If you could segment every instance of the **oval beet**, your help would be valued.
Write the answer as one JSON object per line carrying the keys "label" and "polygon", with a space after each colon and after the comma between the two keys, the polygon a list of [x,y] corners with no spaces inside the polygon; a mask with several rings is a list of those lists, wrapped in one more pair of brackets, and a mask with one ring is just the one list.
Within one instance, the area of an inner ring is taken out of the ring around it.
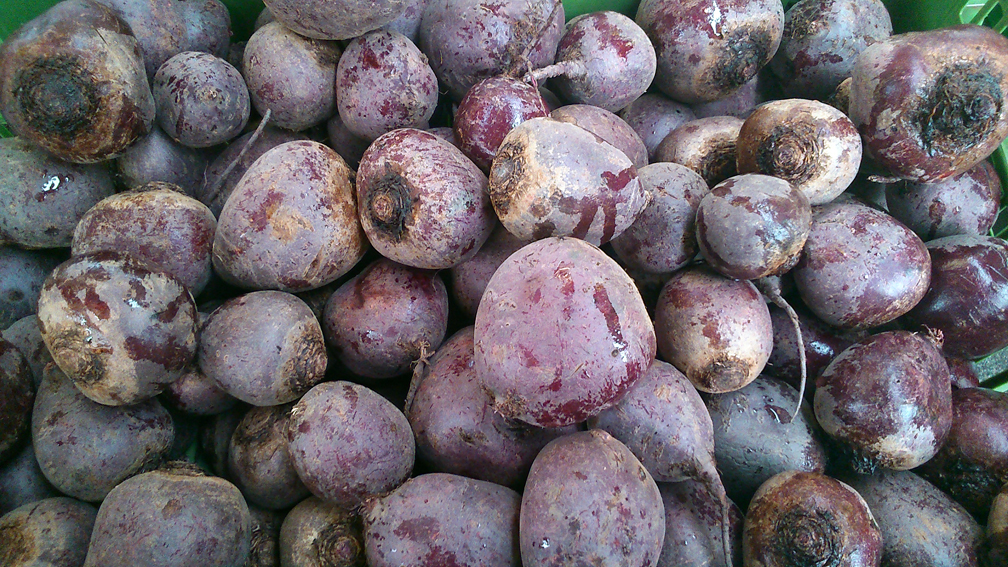
{"label": "oval beet", "polygon": [[599,107],[585,104],[569,104],[550,111],[550,117],[557,120],[573,124],[591,132],[623,152],[639,170],[648,164],[648,154],[647,149],[640,137],[628,123],[612,112]]}
{"label": "oval beet", "polygon": [[184,146],[167,136],[156,124],[148,134],[129,147],[127,151],[115,161],[115,167],[123,184],[129,189],[134,189],[152,182],[162,182],[178,185],[185,195],[195,196],[203,181],[205,172],[211,156],[208,151]]}
{"label": "oval beet", "polygon": [[876,467],[904,470],[918,466],[934,456],[948,435],[952,421],[951,384],[947,365],[931,339],[905,331],[890,331],[871,336],[845,349],[826,368],[816,381],[814,400],[815,415],[823,430],[838,443],[842,451],[851,456],[851,466],[857,471],[870,472]]}
{"label": "oval beet", "polygon": [[722,524],[723,514],[721,503],[707,493],[707,489],[699,482],[687,480],[674,483],[662,483],[658,485],[661,495],[666,518],[666,530],[661,554],[655,567],[669,567],[741,565],[741,549],[743,514],[737,505],[730,503],[730,547],[732,554],[731,561],[725,562],[724,547],[720,541],[723,536]]}
{"label": "oval beet", "polygon": [[532,118],[546,116],[549,112],[545,102],[539,92],[534,86],[509,76],[494,76],[483,80],[472,86],[461,100],[453,122],[453,127],[463,152],[484,171],[488,171],[500,145],[509,131],[522,122]]}
{"label": "oval beet", "polygon": [[144,61],[139,43],[128,25],[105,6],[89,0],[71,0],[58,4],[12,33],[0,46],[0,110],[12,130],[61,159],[77,163],[96,163],[116,156],[151,129],[155,116],[155,106],[144,67]]}
{"label": "oval beet", "polygon": [[527,245],[506,260],[490,280],[479,306],[474,327],[476,372],[494,398],[494,409],[505,416],[539,426],[550,427],[575,424],[615,403],[649,367],[655,356],[654,328],[638,291],[621,267],[594,246],[575,238],[549,238]]}
{"label": "oval beet", "polygon": [[851,567],[872,567],[880,565],[883,553],[883,538],[877,523],[864,499],[851,486],[820,473],[793,471],[786,471],[776,475],[761,485],[747,511],[743,532],[743,564],[752,567],[794,567],[810,565],[823,565]]}
{"label": "oval beet", "polygon": [[926,245],[931,258],[931,283],[921,301],[906,316],[911,323],[939,330],[943,336],[945,353],[969,359],[977,359],[1008,346],[1008,243],[999,238],[975,235],[960,235],[933,240]]}
{"label": "oval beet", "polygon": [[262,291],[249,293],[227,301],[211,314],[201,332],[198,358],[200,370],[232,396],[258,406],[271,406],[294,401],[323,379],[328,361],[321,327],[308,305],[294,295],[278,291]]}
{"label": "oval beet", "polygon": [[792,273],[799,294],[807,306],[824,322],[840,328],[865,328],[877,326],[893,320],[909,311],[926,293],[930,279],[931,262],[923,242],[912,232],[887,214],[855,202],[825,204],[813,209],[812,226],[800,259]]}
{"label": "oval beet", "polygon": [[423,269],[439,269],[451,267],[474,255],[493,229],[494,219],[487,191],[487,180],[483,172],[456,147],[432,134],[412,128],[403,128],[385,134],[373,142],[361,159],[356,180],[357,199],[361,222],[368,239],[379,253],[395,262]]}
{"label": "oval beet", "polygon": [[359,274],[338,288],[327,300],[322,318],[326,341],[340,362],[357,375],[370,378],[390,378],[407,373],[412,363],[435,351],[445,337],[448,321],[448,297],[444,283],[435,272],[406,267],[383,258],[369,265]]}
{"label": "oval beet", "polygon": [[56,363],[89,398],[110,406],[132,404],[157,395],[179,376],[195,354],[197,315],[195,303],[190,293],[177,278],[139,261],[116,252],[100,252],[73,258],[57,267],[47,279],[39,301],[39,319],[43,338]]}

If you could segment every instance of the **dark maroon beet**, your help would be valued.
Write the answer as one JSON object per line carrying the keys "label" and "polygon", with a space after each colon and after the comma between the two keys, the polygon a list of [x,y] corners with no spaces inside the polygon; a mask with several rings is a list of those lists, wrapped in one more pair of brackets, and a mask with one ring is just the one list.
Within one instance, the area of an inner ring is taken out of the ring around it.
{"label": "dark maroon beet", "polygon": [[702,176],[685,166],[669,162],[662,162],[648,165],[639,169],[638,174],[644,189],[651,194],[651,201],[628,229],[611,241],[614,250],[621,261],[629,267],[656,274],[668,274],[683,267],[697,256],[699,249],[696,239],[695,222],[696,212],[701,200],[709,189]]}
{"label": "dark maroon beet", "polygon": [[448,320],[448,298],[445,286],[437,273],[404,266],[383,258],[369,265],[359,274],[336,290],[328,299],[322,319],[326,340],[340,362],[357,375],[369,378],[389,378],[403,374],[409,370],[412,363],[434,352],[444,339]]}
{"label": "dark maroon beet", "polygon": [[774,476],[760,487],[747,511],[743,533],[743,565],[753,566],[800,567],[812,566],[874,567],[880,565],[883,553],[883,537],[869,507],[862,497],[850,486],[821,473],[788,471]]}
{"label": "dark maroon beet", "polygon": [[499,223],[497,227],[477,253],[471,258],[451,268],[448,276],[450,285],[449,290],[451,296],[467,318],[471,319],[475,317],[480,300],[492,275],[508,256],[515,252],[527,243],[515,236]]}
{"label": "dark maroon beet", "polygon": [[860,472],[871,472],[877,467],[904,470],[916,467],[934,456],[948,435],[952,420],[951,387],[948,368],[932,339],[905,331],[890,331],[871,336],[847,348],[834,359],[817,379],[814,400],[815,415],[823,429],[838,443],[841,451],[851,457],[851,467]]}
{"label": "dark maroon beet", "polygon": [[894,320],[914,307],[927,290],[930,279],[931,263],[923,242],[907,228],[886,214],[854,202],[826,204],[813,209],[812,227],[799,261],[793,271],[796,287],[806,305],[824,322],[842,328],[869,328]]}
{"label": "dark maroon beet", "polygon": [[981,388],[956,389],[952,390],[952,426],[944,445],[932,459],[922,465],[916,472],[944,491],[982,522],[987,518],[994,498],[1008,479],[1008,393]]}
{"label": "dark maroon beet", "polygon": [[287,431],[292,404],[276,406],[250,409],[240,421],[231,438],[228,455],[228,468],[229,474],[248,502],[269,509],[288,509],[310,494],[294,470],[287,448]]}
{"label": "dark maroon beet", "polygon": [[55,497],[24,505],[0,518],[0,562],[6,567],[31,567],[38,566],[67,567],[83,565],[97,512],[94,506],[67,497]]}
{"label": "dark maroon beet", "polygon": [[251,535],[250,540],[250,549],[248,559],[243,567],[280,567],[279,550],[279,542],[280,532],[285,516],[284,512],[280,512],[258,508],[254,506],[249,506]]}
{"label": "dark maroon beet", "polygon": [[463,152],[484,171],[488,171],[499,146],[509,131],[522,122],[531,118],[546,116],[549,112],[544,100],[536,88],[518,79],[506,76],[496,76],[482,80],[469,89],[459,104],[453,123],[453,127]]}
{"label": "dark maroon beet", "polygon": [[645,93],[622,109],[619,113],[620,117],[624,120],[637,132],[647,149],[650,161],[655,161],[655,152],[660,143],[671,131],[684,124],[697,118],[689,107],[678,102],[673,101],[658,93]]}
{"label": "dark maroon beet", "polygon": [[873,475],[849,479],[850,486],[861,495],[872,511],[883,537],[883,565],[890,567],[918,567],[926,565],[957,567],[977,567],[978,553],[984,530],[963,508],[929,483],[909,471],[878,471]]}
{"label": "dark maroon beet", "polygon": [[210,417],[203,422],[199,435],[199,444],[203,455],[211,472],[220,477],[227,476],[228,455],[230,442],[233,433],[249,408],[246,404],[240,403],[230,409]]}
{"label": "dark maroon beet", "polygon": [[643,142],[633,128],[615,114],[602,108],[585,104],[570,104],[549,112],[553,119],[571,123],[591,132],[622,151],[639,170],[648,164],[648,152]]}
{"label": "dark maroon beet", "polygon": [[743,514],[737,505],[730,503],[730,527],[732,562],[726,563],[724,556],[724,547],[721,543],[722,533],[722,507],[715,497],[710,496],[702,483],[690,480],[673,483],[658,483],[666,518],[666,530],[661,554],[655,567],[705,567],[727,565],[741,565],[741,549]]}
{"label": "dark maroon beet", "polygon": [[36,313],[39,299],[45,280],[62,259],[61,255],[41,250],[33,251],[24,249],[11,245],[0,245],[0,327],[5,329],[20,319]]}
{"label": "dark maroon beet", "polygon": [[20,450],[21,442],[25,440],[28,433],[35,396],[35,387],[30,366],[15,345],[0,338],[0,465],[6,461]]}
{"label": "dark maroon beet", "polygon": [[952,386],[954,388],[971,388],[980,386],[981,381],[976,369],[970,362],[960,358],[952,357],[946,355],[945,360],[949,367]]}
{"label": "dark maroon beet", "polygon": [[907,318],[911,323],[939,330],[944,338],[944,353],[968,359],[977,359],[1008,346],[1008,243],[999,238],[973,235],[958,235],[931,241],[926,245],[931,257],[931,284],[921,301],[908,313]]}
{"label": "dark maroon beet", "polygon": [[439,348],[426,366],[415,373],[411,389],[414,393],[407,403],[406,413],[416,438],[418,455],[435,471],[451,473],[514,487],[522,483],[536,455],[552,439],[576,430],[577,425],[561,428],[539,428],[505,418],[493,410],[493,399],[484,389],[474,370],[473,326],[459,331]]}
{"label": "dark maroon beet", "polygon": [[926,241],[959,234],[987,234],[996,219],[1002,192],[1001,183],[991,163],[985,160],[966,172],[942,181],[931,183],[898,182],[886,185],[886,202],[889,213],[905,224]]}
{"label": "dark maroon beet", "polygon": [[[798,317],[805,350],[807,376],[813,380],[836,355],[856,341],[857,335],[830,327],[814,316],[802,304],[796,304],[794,308]],[[792,321],[785,310],[771,305],[770,312],[774,333],[774,344],[765,371],[769,375],[779,378],[798,388],[800,380],[800,366],[798,348]],[[811,388],[807,388],[806,397],[810,399]]]}
{"label": "dark maroon beet", "polygon": [[990,566],[1004,565],[1008,560],[1008,485],[1006,485],[995,499],[987,523],[984,552]]}

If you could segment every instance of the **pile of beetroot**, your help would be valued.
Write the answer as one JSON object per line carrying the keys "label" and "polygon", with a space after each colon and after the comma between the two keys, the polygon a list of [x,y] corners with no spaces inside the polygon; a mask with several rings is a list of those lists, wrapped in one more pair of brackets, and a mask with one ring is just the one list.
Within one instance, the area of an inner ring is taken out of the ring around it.
{"label": "pile of beetroot", "polygon": [[988,157],[1008,135],[1008,38],[979,25],[895,35],[881,0],[743,0],[642,0],[635,17],[602,11],[567,20],[560,0],[270,0],[248,42],[232,42],[228,12],[218,0],[64,0],[0,44],[0,112],[15,136],[0,141],[0,564],[6,567],[623,566],[1002,566],[1008,562],[1008,394],[981,387],[974,362],[1008,347],[1008,242],[993,235],[1003,187]]}

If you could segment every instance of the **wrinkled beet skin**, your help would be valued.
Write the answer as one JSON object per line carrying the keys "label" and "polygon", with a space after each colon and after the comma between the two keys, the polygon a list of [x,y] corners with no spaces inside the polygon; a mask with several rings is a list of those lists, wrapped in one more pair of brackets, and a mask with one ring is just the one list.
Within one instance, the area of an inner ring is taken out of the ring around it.
{"label": "wrinkled beet skin", "polygon": [[660,553],[665,533],[665,515],[658,488],[651,476],[636,457],[621,443],[604,431],[592,430],[568,435],[553,441],[541,451],[534,462],[523,494],[519,522],[519,533],[522,564],[529,567],[558,567],[568,565],[654,565]]}
{"label": "wrinkled beet skin", "polygon": [[661,290],[655,312],[655,328],[660,355],[685,374],[698,390],[713,393],[737,390],[754,380],[763,369],[770,355],[773,334],[769,311],[763,298],[751,281],[727,279],[705,266],[684,269],[674,274]]}
{"label": "wrinkled beet skin", "polygon": [[334,281],[353,267],[365,253],[367,246],[365,235],[357,219],[358,212],[351,180],[352,172],[338,154],[318,142],[305,140],[285,143],[268,150],[248,170],[234,188],[220,214],[213,246],[213,266],[225,281],[248,289],[277,289],[293,292],[310,290]]}
{"label": "wrinkled beet skin", "polygon": [[152,567],[229,567],[244,564],[249,554],[251,520],[247,505],[236,487],[223,479],[206,476],[193,465],[178,464],[132,478],[117,486],[106,498],[99,509],[84,567],[130,567],[141,565]]}
{"label": "wrinkled beet skin", "polygon": [[23,448],[8,461],[0,465],[0,517],[14,509],[30,503],[61,495],[50,484],[39,467],[32,443],[26,443]]}
{"label": "wrinkled beet skin", "polygon": [[56,497],[28,504],[0,518],[0,563],[7,567],[28,567],[45,565],[60,566],[74,566],[83,564],[86,554],[97,511],[93,506],[65,497]]}
{"label": "wrinkled beet skin", "polygon": [[931,284],[926,294],[907,315],[908,322],[941,331],[944,340],[943,351],[948,354],[972,360],[988,355],[1008,345],[1008,243],[1001,239],[985,236],[961,235],[934,240],[926,245],[931,257]]}
{"label": "wrinkled beet skin", "polygon": [[736,158],[738,137],[744,120],[731,116],[716,116],[707,118],[699,118],[681,125],[667,135],[655,149],[652,162],[672,162],[687,166],[699,174],[710,187],[712,187],[737,174]]}
{"label": "wrinkled beet skin", "polygon": [[156,104],[158,125],[171,138],[188,147],[205,148],[226,142],[240,135],[249,118],[251,103],[247,86],[240,72],[225,60],[210,54],[198,52],[183,52],[166,61],[158,70],[151,82],[151,87]]}
{"label": "wrinkled beet skin", "polygon": [[[937,30],[899,34],[871,45],[862,52],[852,70],[850,117],[862,135],[866,150],[880,166],[900,178],[922,182],[938,181],[966,171],[991,154],[1008,132],[1008,39],[986,26],[961,25]],[[936,86],[946,77],[952,81],[947,87],[960,85],[956,91],[941,93]],[[967,86],[956,75],[973,76],[974,81]],[[952,102],[961,106],[941,109],[936,104]]]}
{"label": "wrinkled beet skin", "polygon": [[412,363],[435,350],[441,344],[447,330],[449,305],[446,287],[437,273],[403,266],[383,258],[369,265],[359,274],[336,290],[327,301],[322,320],[327,343],[339,360],[356,375],[369,378],[391,378],[409,372]]}
{"label": "wrinkled beet skin", "polygon": [[0,463],[4,463],[11,457],[18,452],[28,433],[35,396],[35,388],[30,367],[16,346],[6,340],[0,339]]}
{"label": "wrinkled beet skin", "polygon": [[243,401],[259,406],[271,406],[294,401],[323,379],[328,361],[321,326],[308,306],[294,295],[278,291],[260,291],[243,295],[228,301],[213,312],[202,329],[198,357],[199,369],[231,395]]}
{"label": "wrinkled beet skin", "polygon": [[473,257],[451,268],[448,274],[449,282],[449,292],[454,301],[452,309],[457,305],[470,321],[475,317],[480,300],[491,277],[504,260],[527,243],[510,233],[506,228],[498,224],[487,240]]}
{"label": "wrinkled beet skin", "polygon": [[562,98],[577,103],[591,105],[612,112],[617,112],[644,93],[653,81],[657,65],[654,47],[645,32],[632,20],[621,13],[610,11],[599,11],[575,17],[566,24],[564,33],[559,42],[555,59],[558,63],[567,61],[583,66],[583,71],[565,73],[553,79],[551,84]]}
{"label": "wrinkled beet skin", "polygon": [[651,163],[655,161],[655,152],[658,146],[671,131],[684,124],[697,118],[689,107],[669,99],[658,93],[645,93],[629,104],[619,112],[619,116],[635,130],[646,146]]}
{"label": "wrinkled beet skin", "polygon": [[814,400],[815,415],[826,433],[839,443],[842,449],[854,456],[851,464],[856,471],[871,472],[877,466],[899,470],[906,470],[920,465],[935,455],[948,435],[952,422],[951,384],[947,365],[939,351],[928,339],[906,331],[890,331],[871,336],[847,348],[834,359],[817,379]]}
{"label": "wrinkled beet skin", "polygon": [[543,427],[573,425],[614,404],[651,365],[656,351],[653,326],[635,284],[616,263],[595,247],[575,238],[550,238],[531,243],[508,258],[492,277],[480,303],[475,322],[475,366],[477,374],[494,398],[494,409],[506,417]]}
{"label": "wrinkled beet skin", "polygon": [[351,39],[390,23],[404,11],[406,4],[405,0],[374,0],[366,2],[360,2],[356,0],[265,0],[266,5],[277,20],[298,34],[315,39],[336,40]]}
{"label": "wrinkled beet skin", "polygon": [[49,481],[61,492],[85,501],[100,501],[119,483],[131,476],[160,463],[171,446],[174,435],[174,426],[170,414],[154,399],[123,407],[106,407],[85,397],[63,373],[54,365],[47,368],[45,379],[39,388],[32,417],[32,438],[39,466]]}
{"label": "wrinkled beet skin", "polygon": [[883,537],[869,507],[857,492],[848,485],[820,473],[788,471],[774,476],[760,487],[747,511],[743,534],[743,565],[755,567],[782,565],[842,565],[846,567],[874,567],[880,565],[883,554]]}
{"label": "wrinkled beet skin", "polygon": [[155,105],[146,77],[141,49],[128,25],[116,16],[112,10],[89,0],[71,0],[57,5],[12,33],[0,47],[0,108],[11,130],[64,160],[76,163],[96,163],[117,156],[136,140],[149,132],[155,118]]}
{"label": "wrinkled beet skin", "polygon": [[[418,45],[427,57],[440,82],[446,87],[452,99],[461,100],[473,85],[485,78],[500,75],[516,67],[527,65],[534,69],[553,63],[566,19],[562,5],[553,13],[555,2],[551,0],[477,0],[428,0],[420,29]],[[522,57],[532,41],[536,42],[528,54],[527,60]],[[548,21],[552,12],[553,19]]]}
{"label": "wrinkled beet skin", "polygon": [[648,165],[648,154],[647,149],[640,137],[629,124],[610,111],[598,107],[585,104],[569,104],[550,112],[550,117],[558,121],[568,122],[587,130],[615,147],[624,153],[638,170]]}
{"label": "wrinkled beet skin", "polygon": [[243,72],[253,105],[261,115],[271,110],[271,122],[277,127],[295,131],[300,131],[323,122],[334,112],[336,95],[333,87],[340,50],[336,43],[300,37],[276,21],[257,30],[249,39],[243,54]]}
{"label": "wrinkled beet skin", "polygon": [[355,508],[370,496],[393,490],[409,477],[414,465],[415,443],[408,420],[398,408],[375,392],[363,386],[341,381],[318,384],[295,405],[288,428],[288,447],[297,473],[313,494],[327,501],[349,508]]}
{"label": "wrinkled beet skin", "polygon": [[[359,515],[355,512],[310,496],[293,508],[283,519],[278,539],[279,565],[303,567],[365,567],[364,539]],[[248,567],[261,567],[256,565]]]}
{"label": "wrinkled beet skin", "polygon": [[933,458],[917,469],[918,473],[950,496],[981,521],[986,520],[993,500],[1008,479],[1008,394],[983,388],[969,388],[952,390],[952,405],[953,413],[951,430],[943,446]]}
{"label": "wrinkled beet skin", "polygon": [[881,0],[802,0],[786,11],[781,45],[769,66],[780,79],[786,96],[824,99],[835,91],[840,82],[849,77],[857,55],[872,43],[888,38],[892,33],[892,24],[886,7]]}
{"label": "wrinkled beet skin", "polygon": [[[666,517],[666,530],[661,554],[655,567],[705,567],[726,565],[723,546],[721,524],[723,517],[720,503],[706,492],[706,488],[699,482],[687,480],[683,482],[658,484]],[[730,534],[733,556],[730,565],[742,565],[741,544],[744,517],[739,507],[731,502],[730,507]]]}
{"label": "wrinkled beet skin", "polygon": [[364,538],[367,560],[369,567],[425,567],[439,565],[462,567],[520,567],[521,563],[518,547],[518,521],[522,498],[514,490],[488,482],[442,473],[429,473],[412,478],[390,494],[369,500],[361,511],[364,527]]}
{"label": "wrinkled beet skin", "polygon": [[57,267],[46,280],[39,301],[39,318],[43,338],[55,362],[89,398],[110,406],[132,404],[157,395],[179,376],[195,354],[198,316],[192,295],[177,278],[117,252],[98,252],[73,258]]}
{"label": "wrinkled beet skin", "polygon": [[453,123],[453,127],[463,152],[484,171],[488,171],[502,141],[511,129],[528,119],[547,116],[549,111],[543,98],[535,87],[518,79],[506,76],[495,76],[480,81],[471,87],[460,102]]}
{"label": "wrinkled beet skin", "polygon": [[70,244],[75,225],[88,209],[101,200],[115,193],[115,183],[106,165],[77,165],[61,161],[33,145],[25,138],[16,137],[0,140],[0,162],[5,166],[0,172],[0,200],[6,204],[0,211],[0,243],[13,243],[23,248],[48,248],[65,247]]}
{"label": "wrinkled beet skin", "polygon": [[338,110],[343,122],[350,131],[366,140],[373,140],[385,133],[398,128],[426,128],[438,102],[438,81],[425,56],[408,38],[396,32],[376,31],[358,38],[349,44],[339,61],[336,73],[336,95]]}
{"label": "wrinkled beet skin", "polygon": [[194,296],[198,296],[211,278],[211,253],[216,221],[210,209],[195,199],[167,189],[140,191],[132,191],[113,195],[96,204],[82,217],[75,230],[71,252],[76,256],[102,251],[121,251],[158,267],[178,278]]}
{"label": "wrinkled beet skin", "polygon": [[903,182],[886,185],[885,195],[888,211],[926,241],[961,234],[986,235],[996,220],[1002,193],[1001,183],[994,168],[989,161],[984,161],[963,173],[940,182],[930,183],[917,183]]}
{"label": "wrinkled beet skin", "polygon": [[645,192],[651,193],[651,200],[630,227],[611,241],[614,251],[625,266],[657,274],[668,274],[681,268],[694,259],[700,250],[696,240],[695,224],[696,212],[700,202],[709,189],[702,177],[688,167],[668,162],[648,164],[637,171]]}
{"label": "wrinkled beet skin", "polygon": [[279,510],[288,509],[310,494],[294,470],[287,448],[287,431],[292,403],[262,408],[254,407],[245,414],[232,435],[228,455],[228,466],[229,476],[240,489],[247,502],[266,508]]}
{"label": "wrinkled beet skin", "polygon": [[210,155],[207,151],[183,146],[166,135],[156,124],[149,134],[132,145],[115,163],[121,182],[129,189],[135,189],[150,182],[163,182],[178,185],[187,196],[195,196],[203,181]]}
{"label": "wrinkled beet skin", "polygon": [[[800,328],[805,348],[807,377],[813,381],[836,355],[849,346],[858,338],[855,334],[848,333],[832,328],[811,314],[801,303],[793,306],[798,316]],[[769,306],[774,332],[774,345],[764,373],[784,380],[797,389],[800,383],[800,363],[796,337],[793,324],[786,312],[777,306]],[[810,399],[814,390],[806,385],[806,398]]]}
{"label": "wrinkled beet skin", "polygon": [[561,428],[539,428],[505,418],[493,410],[493,399],[483,388],[474,368],[473,326],[460,330],[439,348],[423,372],[415,376],[415,393],[406,410],[417,444],[417,450],[421,458],[435,471],[452,473],[516,488],[523,482],[535,457],[542,448],[556,437],[576,431],[577,425]]}
{"label": "wrinkled beet skin", "polygon": [[701,253],[710,266],[723,275],[735,279],[753,279],[782,274],[793,266],[808,236],[811,225],[811,209],[807,196],[785,180],[761,174],[745,174],[730,178],[713,187],[702,199],[697,209],[695,223],[697,241]]}
{"label": "wrinkled beet skin", "polygon": [[607,242],[627,229],[646,206],[648,200],[632,162],[623,152],[590,132],[572,124],[545,117],[527,120],[510,131],[499,148],[490,171],[489,186],[490,198],[502,224],[515,235],[525,240],[540,239],[552,236],[573,236],[598,246]]}
{"label": "wrinkled beet skin", "polygon": [[789,470],[825,473],[828,454],[821,440],[822,432],[816,423],[811,404],[804,402],[798,415],[788,423],[788,419],[797,402],[797,390],[780,380],[761,376],[738,391],[708,396],[706,400],[714,432],[714,452],[720,473],[730,498],[746,507],[759,486],[775,474]]}
{"label": "wrinkled beet skin", "polygon": [[812,227],[799,261],[792,273],[801,298],[814,314],[828,324],[842,328],[870,328],[894,320],[914,307],[927,291],[931,275],[931,262],[924,244],[915,234],[887,214],[854,202],[829,203],[813,209]]}
{"label": "wrinkled beet skin", "polygon": [[689,104],[711,101],[726,97],[752,79],[774,56],[780,43],[784,25],[784,14],[781,2],[774,0],[675,0],[645,0],[640,3],[635,19],[651,39],[657,54],[657,71],[654,85],[671,98]]}
{"label": "wrinkled beet skin", "polygon": [[473,256],[489,236],[495,225],[493,211],[487,191],[486,175],[454,145],[430,133],[410,128],[403,128],[386,134],[375,140],[362,157],[356,180],[361,223],[370,242],[379,253],[396,262],[423,269],[441,269],[451,267]]}
{"label": "wrinkled beet skin", "polygon": [[849,483],[864,499],[870,508],[884,537],[883,564],[892,567],[916,567],[924,565],[946,565],[952,567],[974,567],[978,565],[977,553],[983,534],[983,529],[965,510],[928,482],[909,471],[877,471],[874,475],[851,478]]}

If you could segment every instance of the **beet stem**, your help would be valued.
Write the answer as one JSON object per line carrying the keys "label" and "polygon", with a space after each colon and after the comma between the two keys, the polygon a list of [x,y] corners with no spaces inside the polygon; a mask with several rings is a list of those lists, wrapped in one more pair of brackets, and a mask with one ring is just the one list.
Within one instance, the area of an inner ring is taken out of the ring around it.
{"label": "beet stem", "polygon": [[205,198],[207,203],[213,202],[216,198],[226,179],[258,138],[270,120],[272,113],[268,107],[260,122],[250,138],[246,142],[239,153],[218,178],[208,192]]}
{"label": "beet stem", "polygon": [[776,305],[787,313],[795,332],[799,357],[800,375],[800,383],[796,406],[794,410],[790,415],[787,424],[795,419],[800,411],[803,401],[807,378],[807,362],[804,342],[797,314],[787,301],[783,298],[780,292],[779,279],[761,278],[754,282],[762,293]]}
{"label": "beet stem", "polygon": [[717,471],[713,456],[711,456],[710,461],[700,465],[699,480],[705,487],[708,492],[721,503],[722,511],[722,541],[724,550],[726,567],[733,567],[733,558],[731,542],[730,509],[730,504],[723,484]]}
{"label": "beet stem", "polygon": [[408,417],[415,395],[416,391],[426,372],[432,352],[429,349],[430,345],[427,341],[423,341],[420,345],[420,354],[418,359],[413,362],[413,372],[404,405],[404,412]]}
{"label": "beet stem", "polygon": [[587,73],[583,63],[577,61],[565,60],[531,71],[525,75],[525,81],[534,84],[556,77],[563,75],[569,77],[582,75]]}

